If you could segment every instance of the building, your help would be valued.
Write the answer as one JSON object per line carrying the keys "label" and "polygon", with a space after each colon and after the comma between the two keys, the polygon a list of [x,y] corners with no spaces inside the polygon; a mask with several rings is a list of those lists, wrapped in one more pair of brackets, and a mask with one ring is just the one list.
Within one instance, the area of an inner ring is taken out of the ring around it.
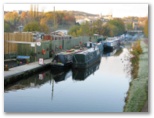
{"label": "building", "polygon": [[68,35],[68,30],[57,30],[53,32],[50,33],[52,34],[61,36],[65,36]]}
{"label": "building", "polygon": [[133,29],[136,30],[138,29],[138,21],[133,21],[132,25],[133,23]]}

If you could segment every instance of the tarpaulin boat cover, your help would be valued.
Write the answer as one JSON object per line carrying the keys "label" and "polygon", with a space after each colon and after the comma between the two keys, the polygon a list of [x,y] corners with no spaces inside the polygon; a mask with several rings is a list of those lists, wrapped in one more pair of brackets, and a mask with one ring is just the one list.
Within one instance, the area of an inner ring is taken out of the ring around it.
{"label": "tarpaulin boat cover", "polygon": [[23,56],[19,55],[18,57],[17,55],[17,59],[30,59],[30,56]]}

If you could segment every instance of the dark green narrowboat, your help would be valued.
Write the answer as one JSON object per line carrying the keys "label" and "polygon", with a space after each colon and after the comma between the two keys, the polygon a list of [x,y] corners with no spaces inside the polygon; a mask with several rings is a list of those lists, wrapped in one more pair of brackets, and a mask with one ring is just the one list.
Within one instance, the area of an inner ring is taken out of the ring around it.
{"label": "dark green narrowboat", "polygon": [[72,66],[73,60],[72,59],[74,54],[81,51],[82,50],[76,50],[72,49],[70,50],[66,50],[68,51],[61,52],[55,55],[52,61],[51,62],[51,69],[64,69],[64,70],[71,67]]}
{"label": "dark green narrowboat", "polygon": [[94,48],[91,48],[75,54],[73,56],[73,68],[86,68],[90,66],[99,61],[100,61],[101,57],[101,54],[99,49],[96,45]]}

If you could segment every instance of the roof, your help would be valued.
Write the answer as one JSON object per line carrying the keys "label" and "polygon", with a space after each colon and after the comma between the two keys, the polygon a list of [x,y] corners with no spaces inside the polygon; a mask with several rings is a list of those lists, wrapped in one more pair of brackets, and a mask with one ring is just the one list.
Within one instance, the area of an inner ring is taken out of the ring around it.
{"label": "roof", "polygon": [[85,54],[93,52],[96,50],[99,50],[96,46],[95,49],[93,48],[88,49],[78,53],[76,54]]}
{"label": "roof", "polygon": [[20,55],[16,57],[18,58],[16,59],[29,59],[31,57],[29,56],[24,56]]}
{"label": "roof", "polygon": [[55,34],[61,36],[67,36],[68,34],[68,30],[57,30],[53,32],[51,32],[51,34]]}
{"label": "roof", "polygon": [[67,55],[76,53],[82,51],[80,50],[70,49],[72,50],[68,50],[63,52],[58,53],[57,55]]}
{"label": "roof", "polygon": [[111,43],[120,39],[116,37],[111,37],[107,38],[108,39],[104,42],[110,42]]}

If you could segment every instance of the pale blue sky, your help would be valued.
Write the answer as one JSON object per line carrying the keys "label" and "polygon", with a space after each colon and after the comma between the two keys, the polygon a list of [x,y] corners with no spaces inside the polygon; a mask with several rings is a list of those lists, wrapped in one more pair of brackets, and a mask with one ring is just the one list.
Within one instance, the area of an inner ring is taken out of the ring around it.
{"label": "pale blue sky", "polygon": [[[38,4],[39,6],[39,11],[42,11],[44,8],[44,11],[53,11],[54,6],[55,6],[55,10],[73,10],[82,11],[95,14],[100,14],[105,15],[113,13],[113,17],[117,17],[132,16],[148,16],[148,4]],[[21,10],[29,10],[30,8],[30,4],[4,4],[4,11]]]}

